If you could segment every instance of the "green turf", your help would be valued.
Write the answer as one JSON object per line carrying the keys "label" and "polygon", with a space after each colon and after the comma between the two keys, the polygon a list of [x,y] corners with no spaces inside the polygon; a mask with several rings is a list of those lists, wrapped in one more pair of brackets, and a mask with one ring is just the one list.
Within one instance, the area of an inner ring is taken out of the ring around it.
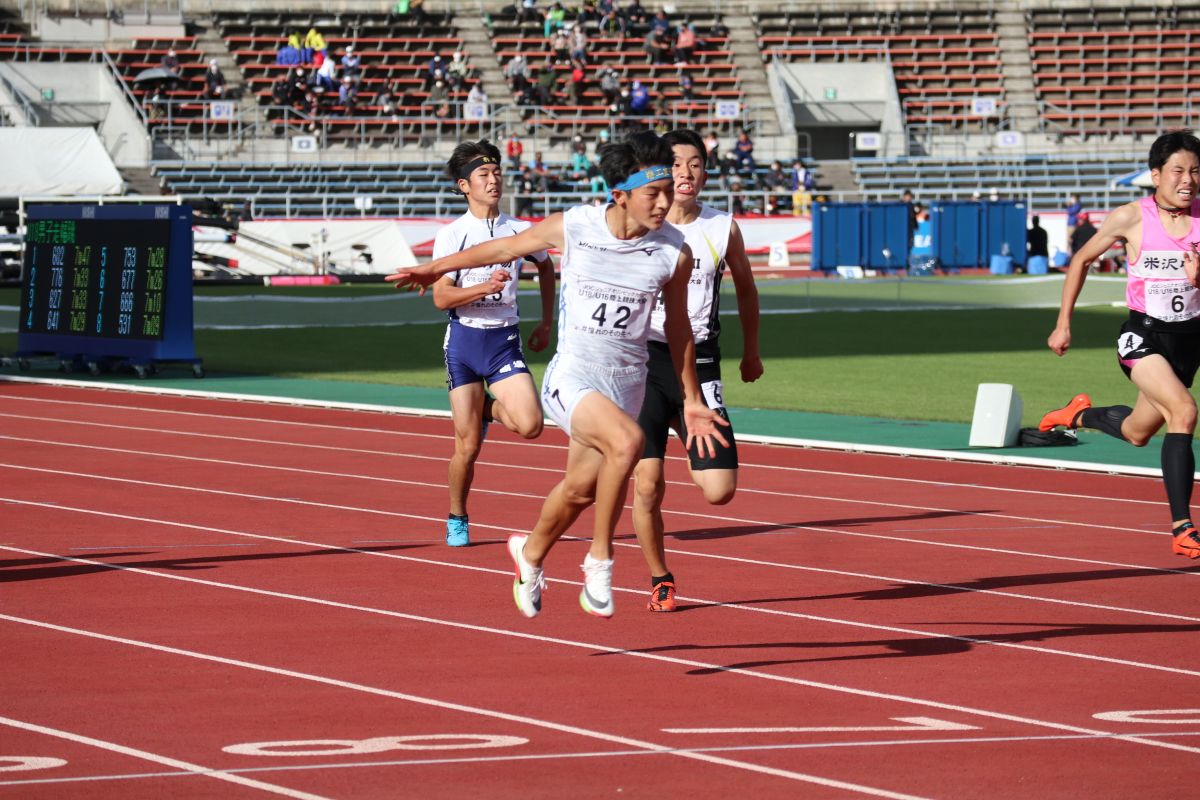
{"label": "green turf", "polygon": [[[726,402],[735,407],[808,411],[900,419],[970,422],[977,384],[987,382],[1014,383],[1025,402],[1025,424],[1034,424],[1044,410],[1059,405],[1084,388],[1101,402],[1131,402],[1133,392],[1115,364],[1111,343],[1125,312],[1109,306],[1124,290],[1120,282],[1089,281],[1073,327],[1076,348],[1060,360],[1044,346],[1053,323],[1060,283],[986,278],[924,278],[920,279],[764,281],[760,285],[765,376],[753,385],[738,381],[741,331],[734,316],[724,316]],[[400,294],[381,284],[328,287],[200,287],[196,292],[197,350],[209,371],[438,388],[444,386],[441,346],[444,326],[428,298]],[[550,353],[526,353],[539,378]],[[16,334],[0,332],[0,354],[15,350]],[[18,301],[16,290],[0,290],[0,306],[14,307]],[[15,328],[15,311],[0,311],[0,328]],[[294,327],[222,330],[205,326],[254,326],[268,324]],[[522,299],[524,309],[537,308],[535,293]],[[735,309],[733,292],[727,292],[722,308]],[[845,313],[807,313],[830,308],[846,309]]]}

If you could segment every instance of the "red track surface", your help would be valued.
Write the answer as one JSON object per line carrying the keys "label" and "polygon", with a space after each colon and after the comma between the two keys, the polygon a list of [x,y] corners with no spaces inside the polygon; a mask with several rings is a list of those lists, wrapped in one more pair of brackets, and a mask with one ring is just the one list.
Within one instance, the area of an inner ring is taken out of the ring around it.
{"label": "red track surface", "polygon": [[[1170,554],[1158,480],[744,445],[740,494],[728,507],[706,507],[678,459],[668,464],[668,545],[685,610],[668,616],[645,612],[646,572],[625,514],[617,554],[618,613],[610,622],[586,616],[576,602],[585,543],[565,539],[549,557],[543,614],[527,621],[514,608],[504,537],[531,524],[565,460],[565,439],[554,429],[532,444],[493,429],[477,471],[471,510],[474,547],[444,547],[445,464],[451,446],[448,420],[0,383],[0,798],[325,797],[705,797],[808,798],[1185,797],[1200,763],[1200,612],[1194,612],[1200,566]],[[571,532],[588,535],[589,516]]]}

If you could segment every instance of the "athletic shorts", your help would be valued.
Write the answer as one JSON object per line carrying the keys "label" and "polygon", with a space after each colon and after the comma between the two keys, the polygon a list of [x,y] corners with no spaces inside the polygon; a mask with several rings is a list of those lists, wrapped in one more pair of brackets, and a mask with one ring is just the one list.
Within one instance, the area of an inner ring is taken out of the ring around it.
{"label": "athletic shorts", "polygon": [[473,328],[452,320],[447,327],[444,344],[447,389],[452,390],[460,386],[486,381],[489,385],[514,375],[530,372],[525,362],[521,345],[521,333],[517,325],[495,328]]}
{"label": "athletic shorts", "polygon": [[1130,376],[1133,367],[1139,359],[1155,354],[1164,356],[1174,373],[1185,386],[1190,388],[1200,365],[1200,329],[1193,323],[1166,323],[1136,311],[1131,311],[1130,317],[1122,326],[1117,342],[1118,361],[1127,378]]}
{"label": "athletic shorts", "polygon": [[641,405],[645,390],[646,368],[644,364],[618,368],[604,368],[557,352],[550,362],[544,375],[541,399],[546,416],[570,435],[571,431],[571,419],[577,405],[590,392],[598,392],[613,402],[632,418],[635,418]]}
{"label": "athletic shorts", "polygon": [[[650,354],[645,397],[637,420],[645,435],[643,458],[665,458],[670,431],[673,427],[682,441],[686,442],[686,429],[683,418],[683,398],[667,345],[650,341]],[[715,469],[736,469],[738,465],[737,449],[732,426],[719,429],[729,444],[728,448],[716,443],[716,455],[702,458],[697,441],[687,450],[692,471]],[[727,421],[729,417],[723,403],[719,353],[710,358],[705,358],[695,366],[706,403]]]}

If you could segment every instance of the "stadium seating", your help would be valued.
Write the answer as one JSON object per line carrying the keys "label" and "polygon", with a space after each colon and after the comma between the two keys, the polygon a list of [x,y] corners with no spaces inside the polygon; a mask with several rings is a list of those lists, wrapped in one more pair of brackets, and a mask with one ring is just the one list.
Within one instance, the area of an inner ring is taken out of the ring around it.
{"label": "stadium seating", "polygon": [[1027,10],[1030,48],[1036,92],[1046,130],[1062,134],[1087,136],[1156,135],[1167,128],[1194,125],[1194,110],[1187,90],[1200,78],[1200,56],[1194,49],[1200,38],[1200,6],[1095,9],[1093,14],[1080,9],[1040,8]]}
{"label": "stadium seating", "polygon": [[975,97],[994,98],[999,113],[1003,113],[1005,96],[994,15],[991,9],[967,10],[947,8],[904,11],[772,11],[760,10],[753,18],[764,59],[823,61],[891,61],[907,124],[938,128],[960,128],[978,120],[971,107]]}
{"label": "stadium seating", "polygon": [[1079,193],[1086,207],[1109,207],[1116,201],[1124,202],[1141,195],[1141,191],[1133,188],[1109,190],[1113,180],[1145,165],[1134,159],[1122,156],[1081,160],[1073,157],[1053,158],[1044,156],[1019,159],[1001,159],[949,160],[937,158],[879,159],[855,159],[851,165],[866,200],[896,200],[906,188],[924,203],[934,200],[969,200],[975,191],[986,197],[994,188],[1004,198],[1028,199],[1035,209],[1060,209],[1066,196],[1072,192]]}

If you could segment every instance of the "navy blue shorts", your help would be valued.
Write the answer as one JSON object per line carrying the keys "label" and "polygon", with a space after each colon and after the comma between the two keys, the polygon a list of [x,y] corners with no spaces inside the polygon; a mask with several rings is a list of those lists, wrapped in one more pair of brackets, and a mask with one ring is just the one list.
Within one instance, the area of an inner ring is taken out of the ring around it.
{"label": "navy blue shorts", "polygon": [[492,384],[516,374],[529,373],[522,351],[520,328],[516,325],[498,328],[472,328],[452,320],[447,327],[444,343],[444,358],[446,369],[447,388],[451,390],[460,386],[486,381]]}

